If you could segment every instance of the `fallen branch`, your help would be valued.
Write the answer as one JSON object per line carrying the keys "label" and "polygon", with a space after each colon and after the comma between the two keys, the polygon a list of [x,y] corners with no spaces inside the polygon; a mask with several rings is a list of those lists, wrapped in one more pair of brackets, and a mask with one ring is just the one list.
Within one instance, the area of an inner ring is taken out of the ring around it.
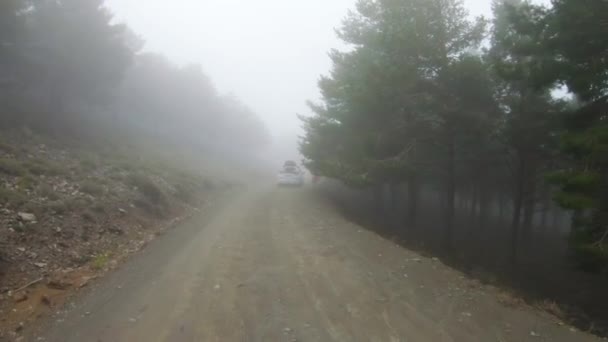
{"label": "fallen branch", "polygon": [[13,291],[15,293],[19,292],[32,286],[44,280],[44,277],[42,277],[27,284]]}

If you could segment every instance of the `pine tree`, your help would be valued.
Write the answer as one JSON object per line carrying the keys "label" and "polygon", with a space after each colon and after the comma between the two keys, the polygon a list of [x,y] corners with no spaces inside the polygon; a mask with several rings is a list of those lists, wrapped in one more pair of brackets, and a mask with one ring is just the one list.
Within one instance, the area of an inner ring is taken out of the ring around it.
{"label": "pine tree", "polygon": [[573,233],[572,242],[582,267],[592,271],[608,272],[608,57],[608,2],[588,0],[555,0],[551,11],[548,16],[550,37],[545,41],[547,49],[553,51],[559,57],[554,60],[551,68],[556,78],[563,82],[575,95],[580,108],[574,111],[566,123],[566,131],[563,136],[561,149],[568,162],[563,169],[552,174],[549,178],[561,188],[555,198],[562,207],[574,211]]}

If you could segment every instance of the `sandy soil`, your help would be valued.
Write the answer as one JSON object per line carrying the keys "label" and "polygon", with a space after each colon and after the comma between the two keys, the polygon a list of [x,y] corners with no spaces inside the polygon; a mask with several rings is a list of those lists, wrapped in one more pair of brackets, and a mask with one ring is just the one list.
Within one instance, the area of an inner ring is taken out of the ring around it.
{"label": "sandy soil", "polygon": [[211,214],[198,216],[152,243],[144,252],[136,256],[117,271],[97,283],[53,316],[40,322],[35,329],[26,331],[25,341],[87,342],[158,341],[454,341],[553,341],[596,341],[593,337],[561,324],[557,319],[525,306],[508,307],[501,303],[499,291],[482,285],[443,265],[440,260],[422,257],[345,220],[311,189],[290,189],[250,190]]}

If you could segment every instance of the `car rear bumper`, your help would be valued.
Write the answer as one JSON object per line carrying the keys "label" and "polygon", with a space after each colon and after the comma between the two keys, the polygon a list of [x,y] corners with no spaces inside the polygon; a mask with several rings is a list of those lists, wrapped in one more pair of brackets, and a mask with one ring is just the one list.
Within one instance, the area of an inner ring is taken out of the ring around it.
{"label": "car rear bumper", "polygon": [[289,185],[298,186],[303,185],[304,182],[303,179],[288,178],[286,179],[279,179],[277,182],[278,185]]}

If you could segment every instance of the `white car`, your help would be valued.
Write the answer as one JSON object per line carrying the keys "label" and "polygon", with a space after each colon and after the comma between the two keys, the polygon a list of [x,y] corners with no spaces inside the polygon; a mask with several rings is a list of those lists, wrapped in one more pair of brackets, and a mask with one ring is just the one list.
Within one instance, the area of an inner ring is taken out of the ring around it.
{"label": "white car", "polygon": [[280,186],[304,186],[304,174],[298,166],[291,163],[286,163],[285,165],[279,173],[277,183]]}

